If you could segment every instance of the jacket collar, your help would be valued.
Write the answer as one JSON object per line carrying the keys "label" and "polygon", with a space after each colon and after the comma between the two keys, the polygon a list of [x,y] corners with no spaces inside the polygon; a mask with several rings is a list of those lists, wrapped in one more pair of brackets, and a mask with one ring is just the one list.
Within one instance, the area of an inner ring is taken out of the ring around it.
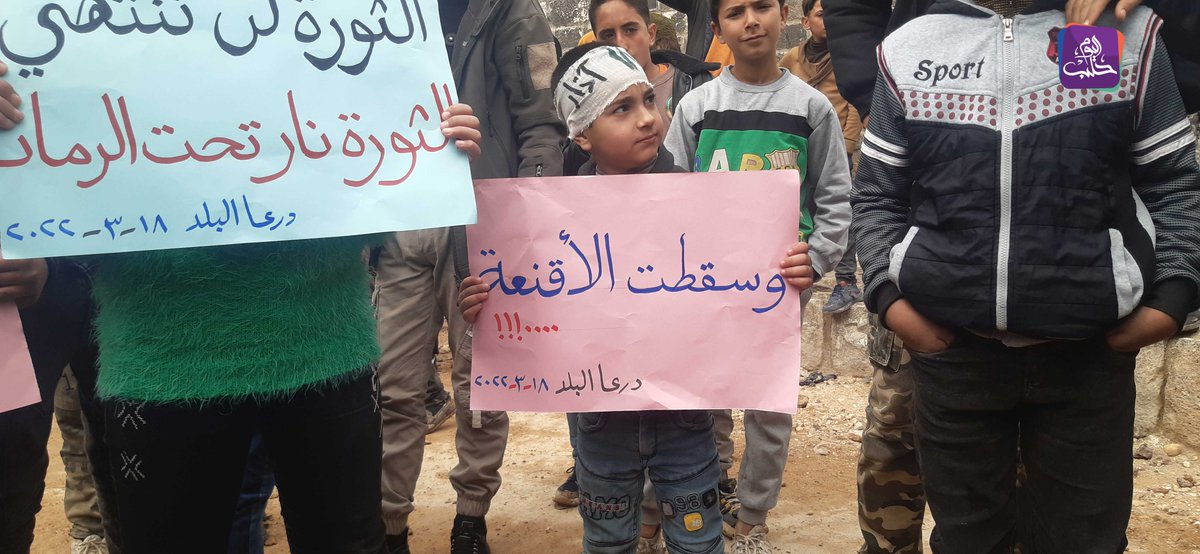
{"label": "jacket collar", "polygon": [[[467,10],[464,14],[457,30],[458,43],[453,50],[450,62],[452,70],[456,71],[464,62],[469,51],[475,47],[479,37],[483,33],[487,26],[494,17],[498,7],[502,4],[504,0],[470,0]],[[464,37],[468,43],[465,47],[461,47]],[[464,34],[465,30],[469,34]]]}
{"label": "jacket collar", "polygon": [[716,63],[709,63],[687,55],[683,53],[670,50],[656,50],[651,52],[651,62],[659,64],[668,63],[685,74],[694,76],[699,74],[706,73],[719,69],[720,65]]}
{"label": "jacket collar", "polygon": [[[664,146],[660,146],[657,158],[648,173],[652,174],[686,172],[686,170],[677,166],[672,155]],[[596,165],[593,159],[589,158],[583,165],[581,165],[577,175],[584,176],[589,176],[596,175]]]}
{"label": "jacket collar", "polygon": [[665,146],[660,146],[658,157],[654,165],[652,166],[651,173],[663,173],[686,172],[686,169],[678,167],[671,153],[667,150]]}
{"label": "jacket collar", "polygon": [[498,6],[502,3],[502,0],[470,0],[466,14],[464,16],[464,23],[468,20],[473,21],[474,25],[470,32],[469,36],[473,39],[481,35],[488,24],[490,19],[492,19]]}

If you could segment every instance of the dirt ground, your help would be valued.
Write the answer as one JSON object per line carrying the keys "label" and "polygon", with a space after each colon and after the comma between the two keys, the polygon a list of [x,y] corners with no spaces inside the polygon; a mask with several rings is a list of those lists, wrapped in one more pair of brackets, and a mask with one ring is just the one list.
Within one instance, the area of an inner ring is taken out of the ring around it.
{"label": "dirt ground", "polygon": [[[863,403],[869,387],[865,378],[844,378],[801,389],[808,405],[798,410],[780,504],[771,514],[769,537],[779,553],[855,553],[862,539],[857,528],[854,471],[859,444],[851,438],[863,425]],[[565,420],[560,414],[513,413],[501,488],[488,515],[489,542],[495,554],[569,554],[581,551],[581,526],[577,511],[555,509],[550,499],[571,464]],[[1144,445],[1154,454],[1151,460],[1136,460],[1134,509],[1129,531],[1131,553],[1200,554],[1200,452],[1188,450],[1172,458],[1163,453],[1164,439],[1152,436],[1137,441],[1134,446]],[[454,496],[447,474],[456,462],[453,425],[447,425],[428,437],[422,476],[418,484],[417,508],[410,521],[412,551],[417,554],[447,553],[450,530],[455,513]],[[69,553],[68,525],[61,507],[65,477],[61,460],[52,454],[43,511],[38,522],[34,554]],[[268,506],[268,554],[282,554],[288,550],[276,498]],[[60,448],[61,440],[56,428],[49,447],[53,454]],[[741,419],[737,413],[735,435],[741,453]],[[442,378],[448,383],[448,363],[441,359]],[[926,516],[926,538],[932,519]]]}

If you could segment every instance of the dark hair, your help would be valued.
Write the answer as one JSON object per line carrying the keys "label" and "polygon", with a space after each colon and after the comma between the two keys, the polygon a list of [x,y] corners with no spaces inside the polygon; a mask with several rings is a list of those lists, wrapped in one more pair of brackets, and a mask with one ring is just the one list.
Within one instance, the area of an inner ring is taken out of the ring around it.
{"label": "dark hair", "polygon": [[[721,3],[721,0],[712,0],[710,7],[710,12],[711,22],[719,25],[719,15]],[[785,5],[786,0],[779,0],[779,4],[781,9],[782,10]]]}
{"label": "dark hair", "polygon": [[803,16],[807,17],[814,7],[818,0],[803,0],[801,4],[801,10]]}
{"label": "dark hair", "polygon": [[642,18],[647,28],[651,22],[651,16],[646,0],[590,0],[588,13],[589,17],[589,23],[593,31],[595,31],[595,19],[598,9],[604,4],[611,1],[622,1],[637,12]]}
{"label": "dark hair", "polygon": [[558,62],[558,64],[551,76],[551,90],[555,91],[568,69],[590,51],[599,48],[609,46],[599,42],[592,42],[572,49],[566,52]]}
{"label": "dark hair", "polygon": [[652,46],[652,49],[657,50],[664,50],[678,52],[682,52],[682,47],[678,40],[675,36],[660,36]]}

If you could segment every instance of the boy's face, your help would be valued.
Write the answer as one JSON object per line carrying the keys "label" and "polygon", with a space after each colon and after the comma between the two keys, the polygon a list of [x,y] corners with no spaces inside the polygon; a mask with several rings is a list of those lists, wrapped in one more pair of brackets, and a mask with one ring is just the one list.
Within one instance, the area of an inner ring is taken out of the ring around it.
{"label": "boy's face", "polygon": [[653,86],[637,84],[620,93],[617,97],[593,123],[575,139],[582,149],[589,153],[604,173],[630,173],[642,169],[654,160],[661,144],[664,124],[661,112],[656,106]]}
{"label": "boy's face", "polygon": [[736,60],[746,63],[763,62],[777,58],[776,46],[787,16],[787,5],[781,7],[779,0],[716,0],[719,4],[718,19],[712,22],[713,31],[721,43],[728,45]]}
{"label": "boy's face", "polygon": [[593,30],[599,42],[624,49],[644,68],[652,66],[650,51],[657,37],[657,27],[653,24],[647,25],[635,9],[622,0],[610,0],[597,8],[594,18],[595,26]]}
{"label": "boy's face", "polygon": [[815,2],[808,15],[802,19],[802,26],[812,34],[812,40],[818,43],[825,42],[827,38],[827,32],[823,20],[823,9],[821,1]]}

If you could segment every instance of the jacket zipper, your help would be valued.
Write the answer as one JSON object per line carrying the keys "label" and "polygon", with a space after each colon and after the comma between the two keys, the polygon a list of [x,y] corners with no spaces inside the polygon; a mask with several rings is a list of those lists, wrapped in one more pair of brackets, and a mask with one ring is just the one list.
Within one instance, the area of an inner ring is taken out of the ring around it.
{"label": "jacket zipper", "polygon": [[999,234],[996,275],[996,330],[1007,331],[1008,268],[1010,255],[1013,175],[1012,167],[1013,159],[1013,141],[1015,116],[1012,112],[1013,108],[1013,53],[1015,42],[1013,18],[1003,18],[1003,39],[1002,48],[1003,72],[1003,84],[999,101],[1002,109],[1001,128],[1002,147],[1001,151],[999,188],[1000,196],[1000,209]]}
{"label": "jacket zipper", "polygon": [[525,59],[525,47],[519,43],[516,47],[515,57],[518,67],[518,73],[524,100],[531,97],[530,84],[530,78],[528,68]]}

